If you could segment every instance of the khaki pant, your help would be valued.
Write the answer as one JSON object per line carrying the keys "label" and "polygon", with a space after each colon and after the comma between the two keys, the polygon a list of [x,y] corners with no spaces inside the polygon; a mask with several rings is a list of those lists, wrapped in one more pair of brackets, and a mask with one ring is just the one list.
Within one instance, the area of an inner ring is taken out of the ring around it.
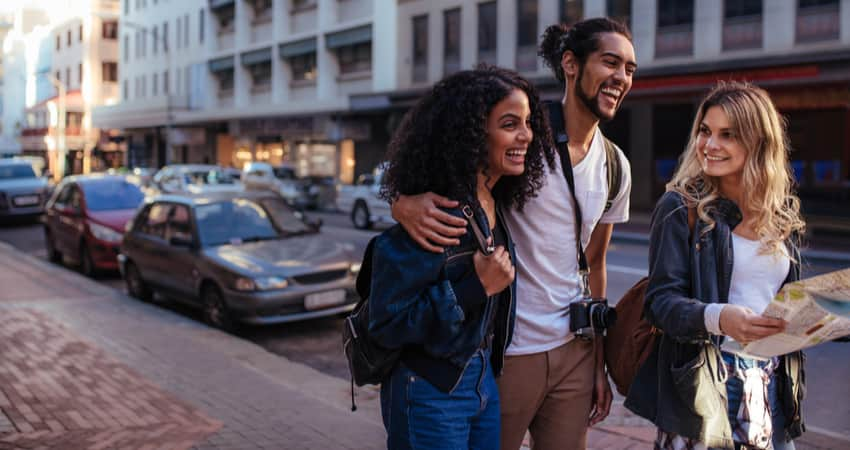
{"label": "khaki pant", "polygon": [[546,352],[524,355],[506,356],[502,375],[498,380],[501,408],[501,421],[502,425],[501,450],[517,450],[521,446],[526,430],[530,432],[535,450],[561,450],[584,449],[586,444],[588,421],[591,409],[594,378],[593,342],[577,338],[561,346]]}

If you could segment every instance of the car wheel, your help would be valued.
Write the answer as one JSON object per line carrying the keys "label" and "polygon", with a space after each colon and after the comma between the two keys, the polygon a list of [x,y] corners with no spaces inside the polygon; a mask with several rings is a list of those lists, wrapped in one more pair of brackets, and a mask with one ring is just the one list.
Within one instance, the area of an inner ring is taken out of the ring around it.
{"label": "car wheel", "polygon": [[151,301],[153,297],[153,293],[152,291],[142,278],[138,269],[133,263],[128,261],[125,266],[125,281],[127,288],[129,294],[133,297],[143,301]]}
{"label": "car wheel", "polygon": [[88,277],[93,278],[96,274],[97,270],[95,266],[90,253],[84,241],[80,247],[79,266],[81,273]]}
{"label": "car wheel", "polygon": [[221,291],[213,285],[207,285],[203,288],[202,295],[203,313],[204,321],[208,324],[216,328],[229,332],[237,332],[237,324],[233,319],[228,309]]}
{"label": "car wheel", "polygon": [[55,263],[62,263],[62,254],[56,249],[55,242],[50,232],[45,229],[45,243],[47,255],[49,261]]}
{"label": "car wheel", "polygon": [[351,218],[353,223],[356,228],[365,230],[372,228],[372,223],[367,205],[362,201],[357,201],[355,204],[351,214]]}

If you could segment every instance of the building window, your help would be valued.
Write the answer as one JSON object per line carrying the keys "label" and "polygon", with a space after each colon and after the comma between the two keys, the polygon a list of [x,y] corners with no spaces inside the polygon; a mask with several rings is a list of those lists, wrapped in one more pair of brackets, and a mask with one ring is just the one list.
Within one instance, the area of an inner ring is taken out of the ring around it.
{"label": "building window", "polygon": [[656,35],[655,57],[686,56],[692,54],[693,48],[694,0],[658,0],[657,8],[658,22],[658,27]]}
{"label": "building window", "polygon": [[80,64],[78,64],[78,78],[79,86],[82,86],[83,78],[83,66],[80,62]]}
{"label": "building window", "polygon": [[584,14],[583,11],[583,0],[562,0],[559,2],[560,12],[560,19],[561,23],[571,26],[576,23],[582,20]]}
{"label": "building window", "polygon": [[102,24],[102,35],[103,39],[113,40],[117,39],[118,29],[118,25],[117,21],[104,21]]}
{"label": "building window", "polygon": [[204,39],[204,34],[205,14],[205,10],[201,9],[199,12],[199,43],[203,45]]}
{"label": "building window", "polygon": [[496,64],[497,60],[497,5],[496,1],[491,1],[478,4],[478,61],[487,63]]}
{"label": "building window", "polygon": [[122,90],[122,97],[124,100],[128,100],[129,96],[128,80],[124,79],[122,85],[123,83]]}
{"label": "building window", "polygon": [[71,86],[71,70],[68,66],[65,71],[65,81],[66,87],[69,91],[70,90]]}
{"label": "building window", "polygon": [[169,93],[169,75],[168,71],[164,71],[162,74],[162,88],[163,94],[168,95]]}
{"label": "building window", "polygon": [[125,0],[124,5],[124,13],[125,15],[129,15],[130,13],[130,4],[131,0]]}
{"label": "building window", "polygon": [[124,56],[123,60],[126,62],[130,61],[129,60],[129,35],[125,35],[124,38],[124,52],[123,50],[124,55],[122,56]]}
{"label": "building window", "polygon": [[254,0],[249,4],[251,4],[253,12],[252,24],[261,24],[268,23],[272,21],[272,5],[271,0]]}
{"label": "building window", "polygon": [[297,12],[305,10],[312,9],[316,8],[317,4],[317,0],[292,0],[292,12]]}
{"label": "building window", "polygon": [[117,75],[118,67],[116,62],[102,62],[102,76],[103,82],[117,82]]}
{"label": "building window", "polygon": [[796,43],[803,43],[836,40],[840,37],[840,0],[798,0],[798,9],[796,17]]}
{"label": "building window", "polygon": [[724,17],[722,37],[723,50],[732,50],[756,48],[762,48],[762,0],[724,0]]}
{"label": "building window", "polygon": [[445,75],[453,73],[460,69],[460,44],[461,8],[455,8],[453,9],[444,11],[444,69],[443,71]]}
{"label": "building window", "polygon": [[67,34],[66,46],[70,47],[70,46],[72,42],[72,33],[70,29],[69,31],[68,29]]}
{"label": "building window", "polygon": [[166,53],[168,52],[168,24],[169,23],[165,22],[162,25],[162,44],[163,52]]}
{"label": "building window", "polygon": [[219,92],[218,93],[219,97],[229,97],[233,95],[234,77],[233,70],[225,70],[217,73],[218,85]]}
{"label": "building window", "polygon": [[182,38],[182,24],[183,26],[182,18],[178,17],[176,20],[176,38],[175,40],[176,44],[176,48],[179,49],[181,48],[183,39]]}
{"label": "building window", "polygon": [[620,22],[631,28],[631,6],[632,0],[606,0],[606,6],[607,16]]}
{"label": "building window", "polygon": [[158,74],[153,72],[152,77],[152,96],[155,97],[158,95]]}
{"label": "building window", "polygon": [[428,15],[420,15],[422,16],[413,17],[412,21],[413,35],[413,65],[412,82],[426,82],[428,77],[427,71],[428,59]]}
{"label": "building window", "polygon": [[61,46],[61,38],[58,34],[56,37],[56,49],[57,51],[60,50]]}
{"label": "building window", "polygon": [[271,87],[272,70],[271,61],[255,64],[248,66],[248,71],[251,77],[252,84],[251,87],[251,93],[253,94],[270,91]]}
{"label": "building window", "polygon": [[55,77],[57,81],[61,83],[62,81],[61,75],[61,71],[57,70],[55,74]]}
{"label": "building window", "polygon": [[190,17],[188,13],[184,15],[184,37],[183,48],[188,48],[189,46],[190,28]]}
{"label": "building window", "polygon": [[218,28],[217,33],[218,35],[227,34],[234,32],[235,9],[232,5],[229,7],[223,7],[214,11],[218,22]]}
{"label": "building window", "polygon": [[370,72],[372,67],[372,42],[362,43],[340,47],[337,51],[340,73],[341,75],[365,72]]}
{"label": "building window", "polygon": [[532,71],[537,69],[537,46],[538,24],[538,4],[537,0],[518,0],[517,31],[517,45],[516,66],[517,70],[524,71]]}
{"label": "building window", "polygon": [[78,39],[81,43],[83,40],[83,24],[79,25],[79,34]]}
{"label": "building window", "polygon": [[292,81],[312,81],[316,80],[317,56],[315,52],[311,52],[306,54],[294,56],[288,60],[292,73]]}

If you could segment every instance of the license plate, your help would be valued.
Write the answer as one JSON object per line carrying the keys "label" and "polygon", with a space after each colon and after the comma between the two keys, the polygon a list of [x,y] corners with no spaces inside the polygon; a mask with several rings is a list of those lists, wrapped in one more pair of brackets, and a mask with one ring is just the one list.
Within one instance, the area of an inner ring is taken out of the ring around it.
{"label": "license plate", "polygon": [[345,302],[346,294],[345,290],[339,289],[340,290],[335,290],[306,295],[304,301],[305,310],[315,310],[341,304]]}
{"label": "license plate", "polygon": [[24,195],[20,196],[14,197],[13,201],[16,206],[28,206],[37,205],[41,198],[37,195]]}

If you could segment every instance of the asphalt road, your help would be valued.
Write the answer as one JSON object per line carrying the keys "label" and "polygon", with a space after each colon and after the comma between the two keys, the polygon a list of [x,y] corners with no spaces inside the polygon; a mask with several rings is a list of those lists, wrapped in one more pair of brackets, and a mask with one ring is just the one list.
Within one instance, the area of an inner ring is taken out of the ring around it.
{"label": "asphalt road", "polygon": [[[808,395],[805,407],[808,425],[818,430],[841,434],[850,440],[850,382],[850,344],[830,343],[808,350],[807,373]],[[341,337],[342,320],[338,318],[327,318],[305,322],[253,328],[242,333],[243,337],[252,341],[272,352],[303,363],[323,372],[348,379],[348,370],[341,351]],[[647,269],[646,245],[614,241],[609,252],[608,298],[619,299],[625,291],[645,274]],[[31,255],[45,259],[42,227],[31,223],[0,224],[0,239]],[[325,222],[322,231],[329,239],[364,244],[375,232],[366,232],[353,229],[347,215],[330,213],[314,213]],[[821,263],[806,267],[807,276],[847,267],[847,263]],[[123,282],[118,274],[104,274],[97,281],[126,293]],[[162,306],[200,320],[199,315],[191,309],[165,302]]]}

